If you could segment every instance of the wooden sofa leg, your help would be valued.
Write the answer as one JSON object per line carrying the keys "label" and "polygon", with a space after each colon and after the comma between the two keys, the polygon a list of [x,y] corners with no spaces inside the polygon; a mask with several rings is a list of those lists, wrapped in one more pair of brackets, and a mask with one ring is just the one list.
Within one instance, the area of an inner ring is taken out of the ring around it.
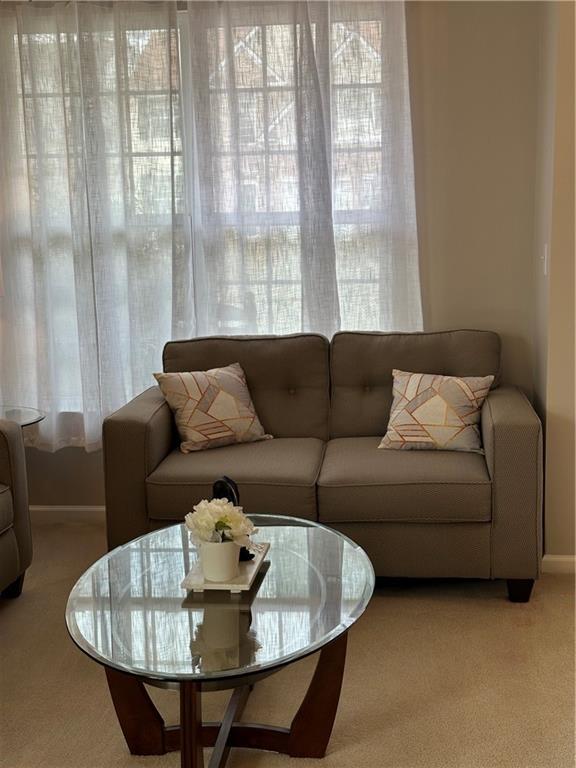
{"label": "wooden sofa leg", "polygon": [[508,595],[510,602],[521,603],[525,603],[529,601],[534,583],[534,579],[508,579],[507,582]]}
{"label": "wooden sofa leg", "polygon": [[22,573],[16,580],[10,584],[1,592],[1,597],[13,599],[19,597],[22,591],[24,581],[25,573]]}

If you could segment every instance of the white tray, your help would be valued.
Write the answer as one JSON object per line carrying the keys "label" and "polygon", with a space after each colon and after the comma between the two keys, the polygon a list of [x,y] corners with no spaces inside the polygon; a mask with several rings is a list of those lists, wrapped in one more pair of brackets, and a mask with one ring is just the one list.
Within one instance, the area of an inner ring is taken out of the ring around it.
{"label": "white tray", "polygon": [[266,542],[258,542],[259,550],[251,561],[241,561],[239,564],[239,575],[234,579],[226,583],[222,582],[215,582],[204,580],[200,563],[198,560],[185,577],[181,583],[181,587],[189,591],[199,593],[209,590],[213,590],[228,591],[232,593],[239,593],[250,589],[271,545]]}

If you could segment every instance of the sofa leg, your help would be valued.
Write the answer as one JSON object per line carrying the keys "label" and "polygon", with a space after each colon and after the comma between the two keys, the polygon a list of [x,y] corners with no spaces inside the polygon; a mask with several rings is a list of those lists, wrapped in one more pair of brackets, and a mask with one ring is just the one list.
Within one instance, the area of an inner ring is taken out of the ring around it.
{"label": "sofa leg", "polygon": [[534,579],[508,579],[507,582],[508,595],[510,602],[519,603],[525,603],[529,601],[534,583]]}
{"label": "sofa leg", "polygon": [[2,597],[7,598],[13,599],[19,597],[22,591],[24,581],[25,573],[23,573],[14,581],[10,584],[0,593]]}

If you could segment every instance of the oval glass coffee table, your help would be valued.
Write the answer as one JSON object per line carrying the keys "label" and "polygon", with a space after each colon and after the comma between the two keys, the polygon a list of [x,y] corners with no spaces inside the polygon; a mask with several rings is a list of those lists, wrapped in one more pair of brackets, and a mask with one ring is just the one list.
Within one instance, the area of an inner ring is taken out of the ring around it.
{"label": "oval glass coffee table", "polygon": [[[180,748],[182,767],[203,767],[203,747],[214,747],[209,768],[223,765],[232,746],[276,751],[296,757],[322,757],[326,751],[338,705],[345,663],[347,631],[365,610],[374,589],[374,572],[365,551],[342,535],[317,523],[288,517],[250,515],[259,530],[253,540],[271,543],[269,553],[250,591],[239,594],[218,591],[188,592],[179,586],[198,558],[184,525],[176,525],[150,533],[108,553],[87,570],[72,589],[65,612],[69,633],[80,649],[104,666],[113,703],[131,754],[160,754]],[[308,690],[289,728],[239,722],[242,711],[255,682],[316,651],[321,652]],[[166,727],[143,684],[180,689],[180,726]],[[201,691],[234,689],[222,723],[202,723]]]}

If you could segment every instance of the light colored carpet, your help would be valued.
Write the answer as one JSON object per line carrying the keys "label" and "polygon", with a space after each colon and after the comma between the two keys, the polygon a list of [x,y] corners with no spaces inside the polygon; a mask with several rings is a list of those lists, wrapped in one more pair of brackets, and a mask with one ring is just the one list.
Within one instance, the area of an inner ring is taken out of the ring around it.
{"label": "light colored carpet", "polygon": [[[504,583],[450,582],[384,586],[377,590],[366,614],[351,631],[343,693],[328,754],[323,761],[293,759],[270,753],[232,751],[229,768],[339,767],[386,768],[572,768],[574,764],[574,601],[572,577],[547,575],[536,586],[531,603],[517,606],[506,601]],[[104,529],[101,521],[47,518],[46,513],[34,519],[35,553],[21,599],[0,602],[1,696],[0,764],[5,768],[172,768],[179,765],[179,753],[158,757],[131,757],[127,751],[110,702],[102,669],[74,647],[65,630],[64,610],[68,592],[81,572],[104,551]],[[244,719],[286,724],[299,703],[315,662],[310,658],[257,685],[249,701]],[[167,692],[153,694],[169,722],[177,718],[177,695]],[[215,718],[223,705],[223,694],[205,695],[205,718]]]}

